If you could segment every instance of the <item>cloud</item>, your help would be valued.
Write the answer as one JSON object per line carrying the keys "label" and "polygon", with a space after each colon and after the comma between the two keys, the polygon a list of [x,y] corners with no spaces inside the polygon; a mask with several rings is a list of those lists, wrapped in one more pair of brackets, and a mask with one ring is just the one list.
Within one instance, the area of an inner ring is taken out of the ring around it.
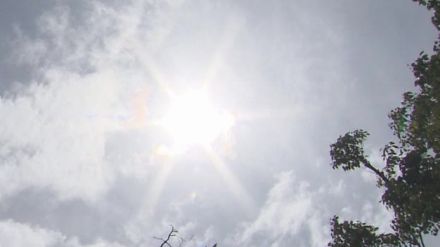
{"label": "cloud", "polygon": [[52,231],[42,228],[12,221],[11,219],[7,221],[0,221],[0,242],[5,245],[12,247],[31,246],[40,247],[55,246],[78,247],[102,247],[106,246],[111,247],[122,247],[124,246],[117,243],[106,242],[102,240],[98,240],[94,243],[89,245],[83,245],[75,238],[68,238],[60,233],[55,231]]}
{"label": "cloud", "polygon": [[1,181],[3,188],[1,196],[6,195],[18,190],[24,186],[51,186],[65,197],[80,196],[91,199],[98,193],[104,189],[112,174],[105,169],[104,156],[104,149],[106,134],[117,128],[117,124],[105,119],[93,118],[94,112],[111,112],[116,92],[116,88],[111,75],[102,74],[98,77],[92,76],[80,78],[64,73],[63,75],[57,74],[52,74],[52,80],[58,83],[42,84],[36,84],[27,90],[28,96],[21,96],[11,99],[1,99],[0,104],[0,112],[5,118],[0,128],[1,134],[0,138],[3,142],[2,150],[5,162],[0,169]]}
{"label": "cloud", "polygon": [[361,193],[367,189],[354,188],[346,187],[341,179],[337,184],[330,180],[324,181],[317,189],[308,182],[298,177],[293,170],[280,174],[268,194],[265,202],[256,218],[251,221],[242,224],[236,231],[234,235],[229,237],[225,243],[228,246],[285,246],[294,244],[298,246],[324,246],[330,241],[329,221],[332,216],[336,214],[347,220],[359,220],[378,226],[384,231],[390,231],[391,214],[384,207],[380,207],[375,200],[367,197],[357,197]]}
{"label": "cloud", "polygon": [[109,187],[115,175],[120,172],[133,174],[139,171],[139,161],[143,164],[148,163],[148,149],[135,151],[125,150],[139,157],[138,163],[125,161],[126,165],[117,164],[117,157],[125,152],[116,146],[115,136],[119,140],[141,130],[131,128],[137,106],[129,99],[145,88],[145,76],[129,67],[130,63],[135,63],[136,59],[131,50],[126,57],[122,54],[131,46],[123,43],[133,38],[131,29],[137,27],[136,22],[142,13],[137,13],[136,3],[118,10],[126,14],[117,13],[113,6],[97,2],[86,6],[85,10],[89,15],[79,23],[77,19],[72,19],[73,11],[69,6],[61,4],[50,10],[39,19],[39,38],[27,37],[25,33],[20,33],[17,38],[16,56],[17,62],[30,64],[38,71],[40,76],[28,86],[16,94],[0,98],[0,114],[5,118],[0,127],[1,155],[4,164],[0,168],[0,182],[4,188],[0,194],[0,198],[28,187],[48,187],[58,192],[60,198],[65,199],[77,197],[92,201],[104,193]]}
{"label": "cloud", "polygon": [[[273,186],[268,195],[267,199],[258,216],[253,222],[243,225],[243,231],[238,233],[231,242],[232,246],[284,246],[288,243],[300,246],[321,246],[325,244],[326,236],[326,230],[321,227],[321,212],[314,202],[314,196],[310,189],[310,185],[306,182],[297,180],[292,171],[283,173],[278,178],[277,183]],[[313,245],[307,245],[308,241],[312,239],[313,235]]]}
{"label": "cloud", "polygon": [[21,224],[16,222],[10,221],[2,221],[0,224],[0,241],[5,245],[13,247],[24,246],[39,246],[43,247],[53,245],[60,242],[64,242],[64,237],[60,233],[49,231],[39,228],[33,228],[25,224]]}

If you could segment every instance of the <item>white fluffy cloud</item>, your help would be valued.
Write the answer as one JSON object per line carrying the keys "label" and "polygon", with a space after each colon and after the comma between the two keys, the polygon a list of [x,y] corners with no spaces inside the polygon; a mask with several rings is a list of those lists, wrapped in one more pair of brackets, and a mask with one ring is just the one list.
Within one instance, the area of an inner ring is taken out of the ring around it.
{"label": "white fluffy cloud", "polygon": [[16,222],[10,221],[2,221],[0,224],[0,240],[4,245],[13,247],[28,246],[39,246],[37,247],[53,246],[60,242],[64,242],[65,238],[59,233],[45,230],[40,228],[33,228],[25,224],[21,224]]}
{"label": "white fluffy cloud", "polygon": [[35,226],[31,226],[26,224],[15,222],[11,220],[6,221],[0,221],[0,241],[3,245],[13,247],[31,246],[40,247],[58,246],[75,247],[102,247],[106,246],[111,247],[123,247],[123,245],[116,243],[107,242],[102,240],[98,240],[94,243],[89,245],[85,245],[81,244],[76,238],[68,238],[60,233]]}
{"label": "white fluffy cloud", "polygon": [[55,75],[57,83],[35,85],[28,89],[25,95],[10,99],[3,99],[0,104],[0,112],[5,118],[0,128],[2,133],[1,138],[4,142],[2,149],[5,158],[4,163],[0,170],[2,187],[2,197],[28,186],[50,187],[59,192],[61,197],[83,196],[90,199],[105,188],[107,183],[111,176],[105,167],[104,158],[105,152],[104,148],[106,135],[118,126],[110,121],[92,116],[98,112],[110,112],[115,101],[116,91],[110,75],[108,77],[102,74],[98,77],[92,76],[84,78],[66,74],[60,75]]}
{"label": "white fluffy cloud", "polygon": [[[312,219],[314,214],[319,214],[312,204],[313,196],[308,188],[310,186],[305,182],[296,182],[292,172],[281,174],[278,181],[270,191],[266,202],[256,220],[249,225],[245,225],[243,233],[240,233],[236,246],[282,246],[282,244],[288,242],[288,239],[293,237],[299,234],[304,240],[303,244],[308,243],[304,239],[309,237],[304,234],[309,232],[303,229],[307,228],[308,221]],[[312,229],[315,235],[320,235],[316,230],[320,231],[323,229]],[[321,241],[317,246],[323,245]],[[301,242],[297,242],[299,247]]]}

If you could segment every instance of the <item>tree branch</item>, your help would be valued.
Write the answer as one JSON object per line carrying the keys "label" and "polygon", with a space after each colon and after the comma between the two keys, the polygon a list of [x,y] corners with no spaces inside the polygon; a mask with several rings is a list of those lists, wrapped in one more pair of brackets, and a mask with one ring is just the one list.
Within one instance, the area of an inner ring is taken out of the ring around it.
{"label": "tree branch", "polygon": [[386,183],[384,184],[389,184],[389,179],[385,176],[383,172],[380,171],[372,165],[371,164],[368,160],[364,159],[362,161],[365,167],[371,170],[372,171],[378,176]]}
{"label": "tree branch", "polygon": [[160,247],[169,246],[167,247],[172,247],[170,243],[168,242],[172,239],[170,238],[176,236],[178,232],[174,227],[175,226],[171,225],[171,229],[166,239],[155,237],[152,238],[162,241],[161,245],[160,246]]}
{"label": "tree branch", "polygon": [[425,246],[422,234],[423,233],[419,232],[420,244],[421,242],[422,247],[426,247]]}

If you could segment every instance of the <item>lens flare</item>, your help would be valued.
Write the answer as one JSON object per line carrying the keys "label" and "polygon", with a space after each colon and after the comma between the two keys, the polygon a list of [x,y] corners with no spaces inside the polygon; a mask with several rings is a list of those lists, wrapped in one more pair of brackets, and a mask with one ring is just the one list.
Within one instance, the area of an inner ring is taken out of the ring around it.
{"label": "lens flare", "polygon": [[210,101],[207,93],[200,91],[193,91],[173,98],[169,108],[161,122],[163,126],[171,137],[174,145],[173,149],[177,151],[184,151],[189,148],[196,145],[209,145],[220,136],[228,131],[232,126],[234,121],[232,115],[227,112],[215,108]]}

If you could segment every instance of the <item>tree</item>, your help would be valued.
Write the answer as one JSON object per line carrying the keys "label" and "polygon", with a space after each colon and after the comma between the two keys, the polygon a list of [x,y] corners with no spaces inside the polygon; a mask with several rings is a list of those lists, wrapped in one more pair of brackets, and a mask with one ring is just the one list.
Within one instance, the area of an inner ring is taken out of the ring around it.
{"label": "tree", "polygon": [[[153,238],[161,241],[161,243],[160,247],[166,247],[164,246],[171,247],[172,247],[171,242],[172,238],[174,237],[178,237],[178,232],[174,227],[175,226],[171,225],[171,229],[166,238],[153,237]],[[178,238],[182,241],[180,241],[180,246],[183,242],[183,238]]]}
{"label": "tree", "polygon": [[368,246],[398,246],[398,241],[397,237],[393,234],[377,234],[378,227],[371,226],[361,222],[345,221],[342,223],[340,223],[338,217],[335,215],[331,221],[332,228],[331,229],[331,235],[333,239],[333,242],[328,244],[328,246],[335,247],[350,247],[357,246],[361,247]]}
{"label": "tree", "polygon": [[[386,207],[394,212],[394,218],[391,225],[394,232],[387,234],[377,234],[377,228],[360,222],[345,221],[340,224],[337,217],[332,219],[332,241],[328,244],[333,247],[346,246],[424,246],[423,235],[428,234],[437,235],[440,229],[440,49],[439,38],[434,45],[432,56],[422,52],[412,66],[417,91],[404,93],[401,106],[391,111],[389,115],[391,120],[390,127],[396,137],[397,141],[386,144],[383,149],[384,165],[381,169],[371,163],[365,154],[363,144],[369,134],[363,130],[357,130],[349,132],[337,139],[336,143],[332,144],[330,152],[333,170],[341,168],[346,171],[362,168],[372,171],[377,177],[377,186],[384,190],[381,201]],[[412,0],[433,11],[432,22],[438,31],[440,31],[440,0]]]}
{"label": "tree", "polygon": [[[173,238],[178,238],[180,241],[178,246],[180,247],[185,245],[184,244],[185,240],[181,237],[178,234],[178,230],[173,227],[175,226],[171,225],[171,228],[166,238],[154,237],[153,238],[161,241],[160,247],[173,247],[172,242]],[[216,243],[211,247],[217,247],[217,243]]]}

